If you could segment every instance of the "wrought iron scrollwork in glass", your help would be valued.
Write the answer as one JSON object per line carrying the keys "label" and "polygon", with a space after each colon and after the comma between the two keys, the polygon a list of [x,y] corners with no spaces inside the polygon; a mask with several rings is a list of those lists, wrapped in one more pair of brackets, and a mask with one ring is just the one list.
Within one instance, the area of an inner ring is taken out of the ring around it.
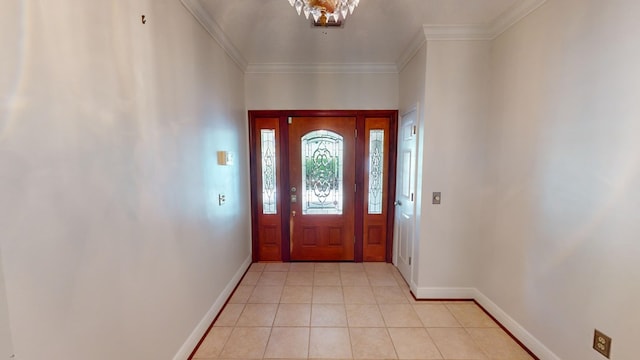
{"label": "wrought iron scrollwork in glass", "polygon": [[276,197],[276,168],[275,137],[275,130],[271,129],[261,129],[261,147],[262,169],[262,196],[263,214],[277,214]]}
{"label": "wrought iron scrollwork in glass", "polygon": [[302,137],[302,196],[304,200],[302,206],[303,214],[337,215],[342,214],[343,204],[343,137],[336,133],[326,130],[315,130]]}
{"label": "wrought iron scrollwork in glass", "polygon": [[384,130],[370,130],[369,137],[369,184],[368,193],[368,214],[382,214],[383,181],[384,157]]}

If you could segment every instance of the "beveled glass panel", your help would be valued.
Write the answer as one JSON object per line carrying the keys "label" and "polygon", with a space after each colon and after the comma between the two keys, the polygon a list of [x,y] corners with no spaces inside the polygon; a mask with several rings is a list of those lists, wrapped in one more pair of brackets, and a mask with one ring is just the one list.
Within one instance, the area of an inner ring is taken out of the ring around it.
{"label": "beveled glass panel", "polygon": [[262,196],[263,214],[277,214],[276,197],[276,174],[275,129],[261,129],[261,149],[262,171]]}
{"label": "beveled glass panel", "polygon": [[343,136],[328,130],[317,130],[306,134],[302,138],[302,209],[303,215],[309,214],[324,215],[342,215],[343,207]]}
{"label": "beveled glass panel", "polygon": [[384,153],[384,130],[370,130],[369,137],[369,172],[368,205],[368,214],[382,214],[383,179]]}

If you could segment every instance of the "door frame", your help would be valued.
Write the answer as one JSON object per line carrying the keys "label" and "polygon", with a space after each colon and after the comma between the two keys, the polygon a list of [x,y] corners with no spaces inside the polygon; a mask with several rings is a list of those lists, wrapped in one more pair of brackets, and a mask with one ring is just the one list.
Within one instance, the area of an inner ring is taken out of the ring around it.
{"label": "door frame", "polygon": [[[260,139],[256,138],[256,124],[258,119],[263,118],[278,119],[280,134],[278,141],[280,159],[276,175],[279,180],[275,192],[279,194],[281,234],[281,261],[286,262],[291,261],[290,252],[290,232],[289,221],[290,205],[289,201],[283,201],[285,195],[289,195],[289,154],[288,150],[289,136],[287,128],[289,117],[355,117],[358,136],[355,143],[355,159],[364,159],[365,151],[365,118],[384,117],[389,119],[389,153],[386,158],[389,163],[388,178],[386,252],[385,261],[390,264],[393,259],[394,222],[395,214],[393,203],[395,199],[396,181],[397,139],[398,110],[248,110],[249,130],[251,209],[252,257],[254,263],[260,260],[258,238],[258,221],[259,217],[258,194],[258,177],[262,175],[257,173],[258,154],[253,150]],[[355,217],[354,222],[355,232],[354,261],[359,263],[363,261],[364,191],[357,191],[355,198]],[[368,185],[364,181],[365,161],[356,160],[355,181],[357,189],[366,189]]]}

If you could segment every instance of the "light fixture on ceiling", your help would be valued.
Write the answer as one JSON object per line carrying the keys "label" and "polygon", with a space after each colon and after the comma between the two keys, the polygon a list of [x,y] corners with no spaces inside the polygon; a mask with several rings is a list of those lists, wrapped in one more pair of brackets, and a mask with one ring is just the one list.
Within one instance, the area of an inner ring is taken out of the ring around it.
{"label": "light fixture on ceiling", "polygon": [[338,22],[340,18],[345,19],[348,14],[353,13],[354,9],[358,6],[359,0],[289,0],[289,3],[297,10],[298,14],[304,13],[305,16],[308,20],[310,14],[316,23],[319,23],[325,27],[330,18],[333,18],[334,22]]}

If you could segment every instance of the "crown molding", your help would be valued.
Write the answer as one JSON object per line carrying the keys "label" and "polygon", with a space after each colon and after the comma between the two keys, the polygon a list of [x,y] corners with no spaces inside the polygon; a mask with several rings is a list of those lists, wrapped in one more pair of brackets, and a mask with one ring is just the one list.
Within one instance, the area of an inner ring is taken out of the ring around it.
{"label": "crown molding", "polygon": [[397,71],[401,72],[413,58],[425,43],[426,39],[424,31],[418,31],[396,62]]}
{"label": "crown molding", "polygon": [[490,31],[494,39],[496,38],[511,27],[544,4],[548,0],[524,0],[523,2],[516,4],[495,19],[490,26]]}
{"label": "crown molding", "polygon": [[496,38],[521,20],[544,4],[548,0],[526,0],[516,4],[501,14],[489,24],[453,25],[423,25],[423,33],[418,34],[405,50],[402,55],[398,58],[397,65],[399,72],[403,69],[424,43],[425,40],[492,40]]}
{"label": "crown molding", "polygon": [[334,73],[338,74],[361,73],[398,73],[398,69],[395,63],[387,64],[353,63],[342,64],[338,63],[295,64],[281,63],[270,63],[266,64],[249,64],[244,73],[293,73],[297,74],[304,73]]}
{"label": "crown molding", "polygon": [[424,25],[423,27],[425,38],[428,40],[491,40],[493,37],[487,26],[483,25]]}
{"label": "crown molding", "polygon": [[246,71],[248,64],[246,60],[237,48],[233,44],[229,38],[218,24],[211,17],[198,0],[180,0],[183,5],[194,17],[211,36],[225,51],[228,55],[239,67],[242,71]]}
{"label": "crown molding", "polygon": [[422,30],[415,36],[394,64],[369,64],[365,63],[337,64],[249,64],[240,51],[236,48],[222,29],[210,16],[198,0],[180,0],[183,5],[203,27],[220,45],[244,73],[383,73],[399,73],[410,61],[427,40],[437,40],[493,40],[531,13],[544,4],[548,0],[525,0],[516,4],[501,14],[489,24],[433,25],[424,25]]}

